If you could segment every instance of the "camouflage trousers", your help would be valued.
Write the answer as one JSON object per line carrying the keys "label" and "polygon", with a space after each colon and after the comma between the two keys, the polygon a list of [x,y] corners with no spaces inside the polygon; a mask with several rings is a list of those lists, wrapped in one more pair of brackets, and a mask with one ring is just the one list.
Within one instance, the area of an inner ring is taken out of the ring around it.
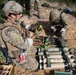
{"label": "camouflage trousers", "polygon": [[[19,59],[13,60],[13,62],[17,65],[15,66],[19,66],[26,70],[33,71],[37,70],[38,68],[38,63],[36,59],[35,58],[36,48],[33,46],[29,47],[31,48],[27,48],[27,50],[25,52],[25,61],[21,63],[20,64]],[[27,57],[26,55],[27,53]]]}
{"label": "camouflage trousers", "polygon": [[30,71],[34,71],[38,69],[38,63],[36,59],[30,56],[28,56],[25,62],[19,65],[22,67],[22,68]]}

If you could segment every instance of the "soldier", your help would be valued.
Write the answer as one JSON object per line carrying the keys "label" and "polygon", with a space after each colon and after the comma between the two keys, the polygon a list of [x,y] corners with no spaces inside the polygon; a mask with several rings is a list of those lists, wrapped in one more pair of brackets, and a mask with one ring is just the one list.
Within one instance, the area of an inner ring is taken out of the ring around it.
{"label": "soldier", "polygon": [[51,30],[52,34],[53,34],[59,37],[64,38],[65,36],[65,34],[67,30],[67,24],[68,26],[67,19],[68,19],[66,14],[61,12],[57,9],[52,9],[50,13],[49,19],[51,27]]}
{"label": "soldier", "polygon": [[[24,68],[32,71],[36,70],[38,68],[38,64],[35,58],[34,58],[34,56],[36,52],[36,48],[33,46],[33,39],[31,38],[32,35],[29,34],[29,36],[27,37],[25,30],[28,30],[32,20],[28,19],[28,16],[22,16],[22,12],[24,12],[22,11],[22,6],[16,2],[14,1],[9,1],[5,4],[5,6],[3,7],[3,11],[5,13],[5,15],[7,18],[6,22],[0,28],[1,29],[1,37],[4,43],[3,44],[2,47],[3,47],[3,49],[6,49],[4,51],[6,51],[5,53],[5,55],[7,56],[6,59],[7,59],[7,61],[10,62],[8,61],[8,58],[10,55],[8,56],[8,52],[10,52],[11,56],[14,55],[15,58],[19,59],[19,55],[20,55],[20,53],[22,53],[24,51],[24,56],[26,56],[27,53],[27,57],[25,57],[26,58],[26,60],[25,59],[23,63],[20,63],[18,62],[18,64],[20,64],[20,66],[22,66]],[[6,55],[6,52],[7,52],[7,55]],[[24,19],[25,21],[23,21]],[[6,50],[8,50],[8,52]],[[24,29],[24,28],[26,28]],[[11,53],[11,52],[13,52]],[[33,52],[33,53],[32,53]],[[16,63],[15,64],[16,64]]]}

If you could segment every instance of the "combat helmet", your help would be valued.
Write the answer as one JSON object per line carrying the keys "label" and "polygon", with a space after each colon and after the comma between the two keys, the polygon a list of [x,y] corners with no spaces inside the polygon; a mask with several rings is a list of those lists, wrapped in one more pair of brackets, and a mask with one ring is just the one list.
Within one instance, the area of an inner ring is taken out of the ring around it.
{"label": "combat helmet", "polygon": [[2,9],[6,17],[7,16],[8,17],[10,13],[17,14],[22,13],[22,6],[21,5],[14,1],[8,1],[3,8],[4,9]]}
{"label": "combat helmet", "polygon": [[58,23],[60,20],[60,16],[61,12],[57,9],[52,9],[50,13],[49,20],[51,22]]}

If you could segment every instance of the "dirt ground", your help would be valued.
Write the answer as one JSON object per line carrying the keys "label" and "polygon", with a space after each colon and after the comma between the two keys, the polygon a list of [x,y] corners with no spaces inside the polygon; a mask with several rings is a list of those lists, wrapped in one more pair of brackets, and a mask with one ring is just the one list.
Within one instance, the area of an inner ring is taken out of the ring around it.
{"label": "dirt ground", "polygon": [[54,70],[38,70],[34,72],[27,71],[21,68],[22,67],[17,67],[16,65],[14,75],[54,75]]}
{"label": "dirt ground", "polygon": [[67,36],[67,41],[68,41],[70,49],[71,48],[76,48],[76,18],[71,15],[69,15],[70,24],[68,26],[68,32],[66,38]]}
{"label": "dirt ground", "polygon": [[[66,38],[69,44],[69,46],[70,48],[76,48],[76,15],[75,15],[76,13],[74,15],[73,14],[68,14],[69,17],[69,21],[70,21],[69,25],[68,25],[68,34],[67,34]],[[50,70],[46,70],[46,74],[44,70],[38,70],[36,72],[30,72],[22,69],[22,68],[18,67],[17,66],[14,68],[15,69],[14,75],[53,75],[53,71],[50,71]],[[48,8],[44,8],[42,9],[43,11],[42,12],[43,14],[42,15],[43,15],[43,19],[41,19],[40,20],[38,19],[37,18],[35,19],[35,17],[32,18],[38,21],[38,22],[37,24],[41,25],[42,24],[46,25],[45,27],[47,29],[46,31],[49,31],[49,29],[48,29],[48,24],[50,23],[48,21],[50,20],[48,18],[49,18],[49,13],[50,13],[51,9]],[[55,3],[55,4],[50,4],[51,6],[54,6],[56,7],[59,6],[59,4],[58,3]],[[60,6],[63,6],[63,5],[60,5]],[[64,8],[66,5],[64,5]],[[46,15],[46,14],[48,14]],[[75,15],[75,16],[74,15]],[[43,22],[44,21],[44,22]],[[46,26],[47,26],[47,27]],[[51,74],[52,73],[52,74]]]}

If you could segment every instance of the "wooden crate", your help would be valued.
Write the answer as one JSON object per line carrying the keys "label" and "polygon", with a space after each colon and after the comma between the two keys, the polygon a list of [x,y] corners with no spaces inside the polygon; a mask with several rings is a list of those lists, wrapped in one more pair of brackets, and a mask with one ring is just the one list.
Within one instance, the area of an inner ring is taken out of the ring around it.
{"label": "wooden crate", "polygon": [[11,75],[11,73],[13,69],[13,65],[0,65],[0,75]]}

